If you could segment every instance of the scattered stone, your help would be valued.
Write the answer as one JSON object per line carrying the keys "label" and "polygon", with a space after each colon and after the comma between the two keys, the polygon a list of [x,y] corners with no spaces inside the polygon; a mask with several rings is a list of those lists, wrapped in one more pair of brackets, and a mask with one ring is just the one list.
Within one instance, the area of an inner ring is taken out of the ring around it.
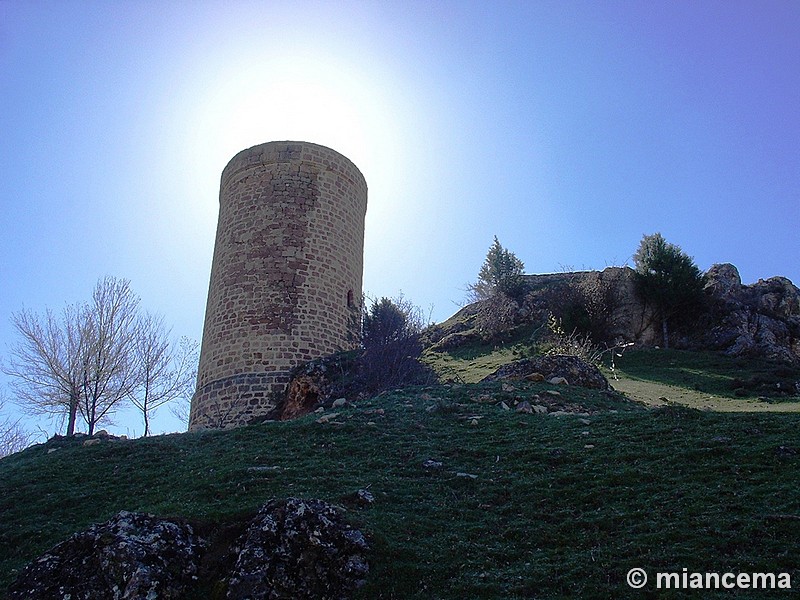
{"label": "scattered stone", "polygon": [[506,411],[510,411],[511,410],[509,406],[504,402],[501,402],[500,405],[501,409],[502,409]]}
{"label": "scattered stone", "polygon": [[190,525],[156,517],[152,515],[122,511],[105,523],[94,525],[57,545],[22,570],[8,592],[8,600],[93,599],[130,599],[183,598],[197,574],[204,542],[196,535]]}
{"label": "scattered stone", "polygon": [[534,412],[529,401],[523,401],[516,405],[516,412],[521,413],[530,414]]}
{"label": "scattered stone", "polygon": [[547,390],[543,393],[545,394],[556,397],[560,397],[561,395],[562,394],[558,391],[554,390]]}
{"label": "scattered stone", "polygon": [[502,391],[508,393],[512,393],[516,391],[516,388],[512,385],[507,383],[503,383],[501,387]]}
{"label": "scattered stone", "polygon": [[325,414],[316,420],[316,423],[323,424],[328,423],[334,419],[335,417],[339,416],[339,413],[327,413],[329,414]]}
{"label": "scattered stone", "polygon": [[247,472],[274,472],[282,470],[282,467],[278,466],[252,466],[247,468]]}
{"label": "scattered stone", "polygon": [[594,449],[595,447],[595,445],[591,444],[587,444],[583,447],[586,449]]}
{"label": "scattered stone", "polygon": [[477,426],[479,422],[478,421],[478,420],[474,418],[470,421],[470,425],[473,426]]}
{"label": "scattered stone", "polygon": [[456,477],[461,478],[465,478],[476,480],[479,477],[476,475],[464,472],[456,472]]}
{"label": "scattered stone", "polygon": [[573,414],[566,411],[560,410],[552,412],[550,412],[549,415],[554,417],[558,417]]}
{"label": "scattered stone", "polygon": [[345,407],[348,403],[346,399],[344,398],[337,398],[332,404],[332,408],[340,408]]}
{"label": "scattered stone", "polygon": [[57,451],[60,448],[50,448],[49,450],[48,448],[47,454],[50,454]]}
{"label": "scattered stone", "polygon": [[547,414],[548,412],[548,407],[547,407],[543,405],[537,404],[532,406],[533,412],[536,414]]}
{"label": "scattered stone", "polygon": [[375,498],[369,490],[358,490],[356,493],[356,501],[360,504],[367,506],[375,503]]}
{"label": "scattered stone", "polygon": [[349,598],[364,582],[369,569],[366,556],[369,547],[362,533],[344,522],[340,510],[320,500],[289,499],[269,501],[259,512],[239,542],[240,551],[228,585],[227,600],[262,600],[284,598],[303,600],[339,600]]}
{"label": "scattered stone", "polygon": [[423,468],[430,469],[437,469],[442,468],[443,464],[442,462],[431,459],[426,459],[422,464]]}
{"label": "scattered stone", "polygon": [[591,423],[590,419],[582,418],[578,420],[580,423],[586,425],[590,425]]}
{"label": "scattered stone", "polygon": [[96,445],[101,443],[101,439],[97,438],[90,438],[83,441],[83,446],[89,446]]}
{"label": "scattered stone", "polygon": [[554,377],[550,379],[547,382],[553,385],[568,385],[568,382],[566,378],[562,377]]}
{"label": "scattered stone", "polygon": [[776,454],[781,457],[794,456],[798,454],[798,450],[796,448],[789,446],[785,446],[781,445],[776,450]]}
{"label": "scattered stone", "polygon": [[543,382],[545,379],[544,375],[538,372],[534,372],[525,376],[524,379],[534,382]]}

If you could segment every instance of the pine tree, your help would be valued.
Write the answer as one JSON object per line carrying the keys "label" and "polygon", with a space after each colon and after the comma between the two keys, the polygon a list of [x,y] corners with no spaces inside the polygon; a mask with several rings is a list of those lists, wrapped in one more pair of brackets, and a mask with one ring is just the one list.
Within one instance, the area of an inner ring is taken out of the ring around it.
{"label": "pine tree", "polygon": [[669,348],[669,323],[682,315],[690,312],[698,307],[702,301],[703,295],[704,277],[690,256],[684,253],[680,247],[667,242],[659,232],[643,237],[633,258],[637,275],[637,285],[638,291],[643,300],[652,304],[661,319],[664,348]]}
{"label": "pine tree", "polygon": [[524,271],[524,263],[512,252],[502,247],[496,235],[478,275],[477,282],[468,286],[468,292],[473,300],[484,300],[494,296],[497,292],[502,292],[512,297],[516,296],[522,288],[522,278]]}

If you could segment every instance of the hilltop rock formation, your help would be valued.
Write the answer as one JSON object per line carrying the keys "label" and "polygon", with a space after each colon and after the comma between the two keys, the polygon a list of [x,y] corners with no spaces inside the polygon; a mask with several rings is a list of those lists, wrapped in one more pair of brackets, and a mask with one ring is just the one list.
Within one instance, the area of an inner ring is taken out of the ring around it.
{"label": "hilltop rock formation", "polygon": [[[646,305],[636,293],[636,273],[628,267],[611,267],[601,271],[593,271],[525,276],[526,295],[516,300],[507,299],[501,315],[488,300],[466,306],[447,321],[429,329],[424,336],[425,346],[434,351],[445,352],[469,344],[502,340],[504,333],[521,326],[545,327],[551,315],[559,316],[568,334],[575,326],[588,331],[594,343],[634,342],[637,347],[651,347],[663,344],[661,328],[652,307]],[[800,364],[800,290],[785,277],[776,277],[743,286],[737,268],[730,264],[715,264],[705,275],[705,300],[696,314],[688,315],[673,330],[669,345],[676,348],[720,351],[735,356],[765,357]]]}
{"label": "hilltop rock formation", "polygon": [[737,269],[728,263],[711,266],[706,276],[707,281],[705,289],[710,301],[706,327],[697,333],[697,344],[710,349],[719,350],[735,356],[747,355],[760,356],[791,362],[800,362],[800,290],[784,277],[775,277],[749,285],[743,285]]}

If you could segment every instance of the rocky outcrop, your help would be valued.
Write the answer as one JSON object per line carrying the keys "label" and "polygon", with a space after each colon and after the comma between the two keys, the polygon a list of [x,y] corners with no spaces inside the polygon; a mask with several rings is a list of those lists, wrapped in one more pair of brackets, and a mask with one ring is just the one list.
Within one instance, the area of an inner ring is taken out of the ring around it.
{"label": "rocky outcrop", "polygon": [[749,285],[742,285],[738,271],[734,265],[720,264],[711,267],[706,275],[705,289],[710,301],[707,327],[698,332],[697,341],[699,345],[737,356],[763,356],[789,362],[800,362],[800,290],[787,278],[775,277]]}
{"label": "rocky outcrop", "polygon": [[108,521],[76,534],[53,548],[23,569],[8,593],[9,600],[91,600],[98,599],[121,600],[180,599],[187,593],[199,569],[199,558],[204,545],[190,525],[143,514],[122,511]]}
{"label": "rocky outcrop", "polygon": [[[721,351],[734,356],[759,356],[800,364],[800,290],[785,277],[775,277],[743,286],[737,268],[730,264],[716,264],[705,275],[705,302],[691,316],[676,315],[669,346],[686,349]],[[663,345],[661,326],[652,309],[642,302],[637,293],[635,272],[627,267],[611,267],[604,270],[524,276],[526,295],[516,303],[517,312],[511,320],[514,326],[545,325],[551,314],[561,318],[568,334],[576,324],[588,329],[594,342],[610,344],[633,341],[638,348]],[[480,318],[483,303],[475,303],[464,308],[445,322],[430,329],[424,338],[427,349],[444,352],[481,341]]]}
{"label": "rocky outcrop", "polygon": [[368,570],[366,555],[368,545],[362,534],[345,523],[339,510],[319,500],[290,499],[270,502],[264,506],[245,533],[229,583],[227,600],[262,600],[282,598],[300,600],[345,600],[364,583]]}
{"label": "rocky outcrop", "polygon": [[596,366],[589,363],[575,356],[557,355],[548,355],[518,360],[502,366],[493,373],[484,378],[481,382],[487,382],[505,379],[527,379],[533,381],[550,381],[564,384],[575,385],[592,389],[606,390],[610,389],[609,383]]}
{"label": "rocky outcrop", "polygon": [[290,499],[268,502],[248,525],[235,523],[227,528],[245,532],[234,544],[230,536],[210,534],[208,538],[201,537],[190,524],[176,520],[159,518],[148,514],[121,512],[107,522],[92,526],[57,545],[24,568],[8,591],[8,600],[186,600],[208,596],[209,588],[231,600],[260,599],[308,599],[343,600],[351,597],[353,591],[362,585],[368,572],[367,554],[368,545],[362,533],[346,524],[339,510],[321,500]]}

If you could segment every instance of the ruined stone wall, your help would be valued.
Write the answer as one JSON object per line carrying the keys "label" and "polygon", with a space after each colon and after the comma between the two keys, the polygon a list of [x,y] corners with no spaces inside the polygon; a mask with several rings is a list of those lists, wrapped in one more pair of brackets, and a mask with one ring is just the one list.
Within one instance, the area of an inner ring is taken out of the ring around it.
{"label": "ruined stone wall", "polygon": [[270,142],[240,152],[226,165],[221,178],[219,215],[195,397],[192,402],[190,428],[239,426],[269,412],[284,389],[291,369],[303,362],[354,346],[357,338],[362,285],[364,224],[368,191],[364,177],[351,161],[329,148],[304,142]]}

